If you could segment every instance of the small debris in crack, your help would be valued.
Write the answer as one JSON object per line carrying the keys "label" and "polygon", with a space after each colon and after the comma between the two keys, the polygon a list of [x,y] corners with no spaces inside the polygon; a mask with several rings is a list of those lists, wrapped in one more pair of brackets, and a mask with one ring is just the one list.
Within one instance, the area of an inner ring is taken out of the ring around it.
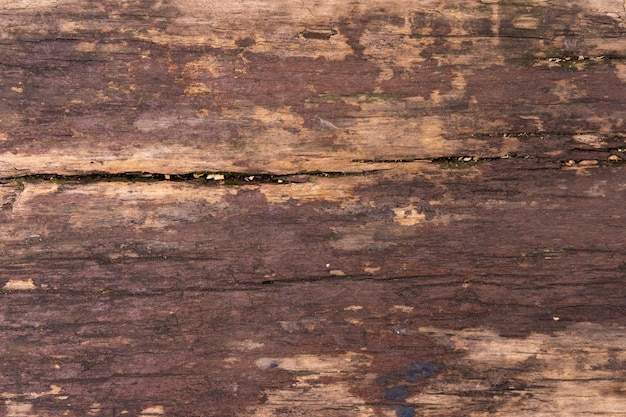
{"label": "small debris in crack", "polygon": [[312,177],[330,177],[328,178],[366,175],[368,172],[322,172],[316,171],[291,174],[270,174],[248,173],[216,172],[196,172],[184,174],[168,174],[144,172],[111,173],[101,172],[95,172],[83,174],[68,175],[48,174],[35,174],[0,178],[0,183],[6,183],[11,181],[30,182],[77,182],[84,183],[107,182],[155,182],[159,181],[178,182],[184,182],[211,185],[271,184],[304,183],[310,181]]}

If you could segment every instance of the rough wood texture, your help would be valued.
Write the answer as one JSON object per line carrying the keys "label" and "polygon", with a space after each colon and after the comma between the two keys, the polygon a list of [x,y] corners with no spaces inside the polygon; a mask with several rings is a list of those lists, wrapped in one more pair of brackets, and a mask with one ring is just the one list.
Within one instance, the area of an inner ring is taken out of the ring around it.
{"label": "rough wood texture", "polygon": [[321,2],[267,1],[225,2],[194,0],[140,1],[19,0],[0,3],[0,283],[0,414],[8,416],[391,416],[626,416],[626,231],[624,227],[626,200],[626,4],[622,1],[421,1]]}
{"label": "rough wood texture", "polygon": [[624,22],[626,18],[623,1],[458,1],[398,2],[394,1],[301,3],[288,0],[276,1],[218,2],[198,0],[123,2],[23,1],[2,5],[3,28],[0,37],[0,111],[0,174],[11,177],[31,173],[61,173],[147,171],[167,174],[206,171],[248,172],[363,171],[361,160],[417,159],[461,155],[497,157],[509,154],[548,156],[564,159],[584,141],[593,141],[600,149],[614,148],[609,141],[624,132],[626,76]]}

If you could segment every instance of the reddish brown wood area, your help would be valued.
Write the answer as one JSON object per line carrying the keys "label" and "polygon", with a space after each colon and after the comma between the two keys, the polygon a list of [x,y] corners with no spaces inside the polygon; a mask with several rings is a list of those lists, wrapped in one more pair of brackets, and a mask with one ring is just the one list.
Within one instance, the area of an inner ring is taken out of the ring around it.
{"label": "reddish brown wood area", "polygon": [[17,0],[0,4],[0,416],[53,416],[344,416],[349,417],[626,416],[626,164],[626,5],[625,1],[505,0],[324,2],[172,0],[156,1]]}

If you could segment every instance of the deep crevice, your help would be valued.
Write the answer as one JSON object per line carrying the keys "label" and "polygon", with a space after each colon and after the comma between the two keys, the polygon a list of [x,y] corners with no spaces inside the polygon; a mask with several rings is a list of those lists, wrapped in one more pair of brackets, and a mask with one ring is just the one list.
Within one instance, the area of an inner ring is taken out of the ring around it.
{"label": "deep crevice", "polygon": [[[356,171],[306,171],[282,174],[198,171],[190,173],[170,174],[147,172],[130,172],[114,173],[99,171],[77,174],[60,174],[48,173],[17,175],[0,178],[0,185],[15,181],[19,184],[43,182],[68,182],[85,184],[103,182],[158,182],[163,181],[192,183],[204,185],[282,184],[299,183],[305,183],[316,177],[329,178],[363,176],[375,174],[388,170],[390,168],[376,168],[369,170],[365,169]],[[611,153],[609,160],[595,159],[585,160],[563,159],[553,159],[532,155],[512,153],[502,156],[484,156],[468,155],[427,158],[410,157],[389,159],[385,158],[363,159],[353,159],[351,163],[370,164],[398,164],[422,162],[437,165],[444,169],[467,168],[488,162],[510,160],[534,160],[540,163],[554,165],[553,169],[566,168],[578,166],[613,166],[626,164],[622,154],[623,148],[584,149],[585,151],[606,152]]]}
{"label": "deep crevice", "polygon": [[0,183],[15,181],[25,183],[48,181],[53,182],[79,182],[84,183],[107,182],[157,182],[161,181],[180,182],[188,182],[202,184],[236,185],[249,184],[272,183],[278,184],[307,182],[309,177],[341,177],[366,175],[378,171],[340,172],[325,172],[317,171],[287,174],[269,174],[222,172],[199,172],[179,174],[169,174],[146,172],[134,172],[112,173],[98,171],[82,174],[72,174],[62,175],[49,173],[21,175],[1,178]]}

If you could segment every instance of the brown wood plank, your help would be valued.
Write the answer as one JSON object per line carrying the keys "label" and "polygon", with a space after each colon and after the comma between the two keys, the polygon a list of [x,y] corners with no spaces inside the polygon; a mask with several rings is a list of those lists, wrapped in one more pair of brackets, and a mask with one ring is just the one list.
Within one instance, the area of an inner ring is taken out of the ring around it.
{"label": "brown wood plank", "polygon": [[[503,275],[521,277],[561,276],[572,281],[570,271],[583,279],[595,279],[598,274],[622,277],[625,236],[622,226],[625,202],[623,165],[562,168],[555,164],[509,159],[445,169],[433,164],[404,164],[404,168],[363,176],[341,177],[298,177],[299,182],[223,186],[177,182],[100,182],[47,181],[5,184],[1,253],[6,273],[42,279],[51,289],[80,289],[159,290],[175,286],[172,279],[182,287],[217,288],[270,281],[372,276],[387,279],[424,276],[465,278]],[[71,279],[76,263],[88,267],[86,280]],[[52,276],[48,272],[32,277],[39,268],[49,269],[53,263],[61,272]]]}
{"label": "brown wood plank", "polygon": [[[20,408],[28,415],[124,415],[148,415],[147,409],[159,415],[302,415],[380,416],[397,414],[397,409],[427,416],[484,415],[587,415],[620,416],[624,410],[624,325],[605,323],[573,323],[568,312],[549,305],[538,307],[511,304],[491,307],[488,315],[475,312],[486,309],[475,293],[489,292],[484,283],[421,284],[416,281],[391,286],[381,282],[336,280],[332,282],[286,284],[250,291],[212,292],[180,291],[144,296],[109,294],[51,294],[39,292],[7,297],[3,305],[2,360],[5,415],[17,415]],[[523,320],[531,320],[537,328],[521,337],[500,336],[498,327],[507,331]],[[562,313],[560,322],[552,318]]]}
{"label": "brown wood plank", "polygon": [[5,177],[44,173],[63,174],[144,171],[168,174],[202,171],[289,173],[305,171],[362,171],[358,160],[422,159],[463,155],[497,157],[509,154],[549,155],[567,161],[582,142],[591,142],[605,153],[624,148],[625,48],[623,1],[619,1],[429,2],[424,3],[381,1],[365,4],[330,2],[305,6],[288,1],[236,3],[188,1],[95,4],[85,1],[18,2],[0,7],[5,22],[0,37],[0,111],[0,174]]}
{"label": "brown wood plank", "polygon": [[3,186],[2,276],[6,276],[3,299],[3,389],[7,413],[16,415],[19,408],[43,416],[70,409],[67,415],[118,415],[123,411],[136,415],[260,415],[411,415],[480,415],[488,410],[491,415],[620,415],[625,411],[623,346],[626,326],[624,283],[626,236],[623,227],[626,174],[623,165],[565,167],[535,160],[511,159],[453,166],[413,163],[374,175],[346,177],[297,177],[300,182],[219,186],[178,182],[12,182]]}
{"label": "brown wood plank", "polygon": [[0,5],[0,416],[55,416],[392,416],[612,416],[626,416],[626,231],[624,221],[626,202],[626,3],[621,0],[500,0],[339,2],[160,0],[90,2],[85,0],[14,0]]}

